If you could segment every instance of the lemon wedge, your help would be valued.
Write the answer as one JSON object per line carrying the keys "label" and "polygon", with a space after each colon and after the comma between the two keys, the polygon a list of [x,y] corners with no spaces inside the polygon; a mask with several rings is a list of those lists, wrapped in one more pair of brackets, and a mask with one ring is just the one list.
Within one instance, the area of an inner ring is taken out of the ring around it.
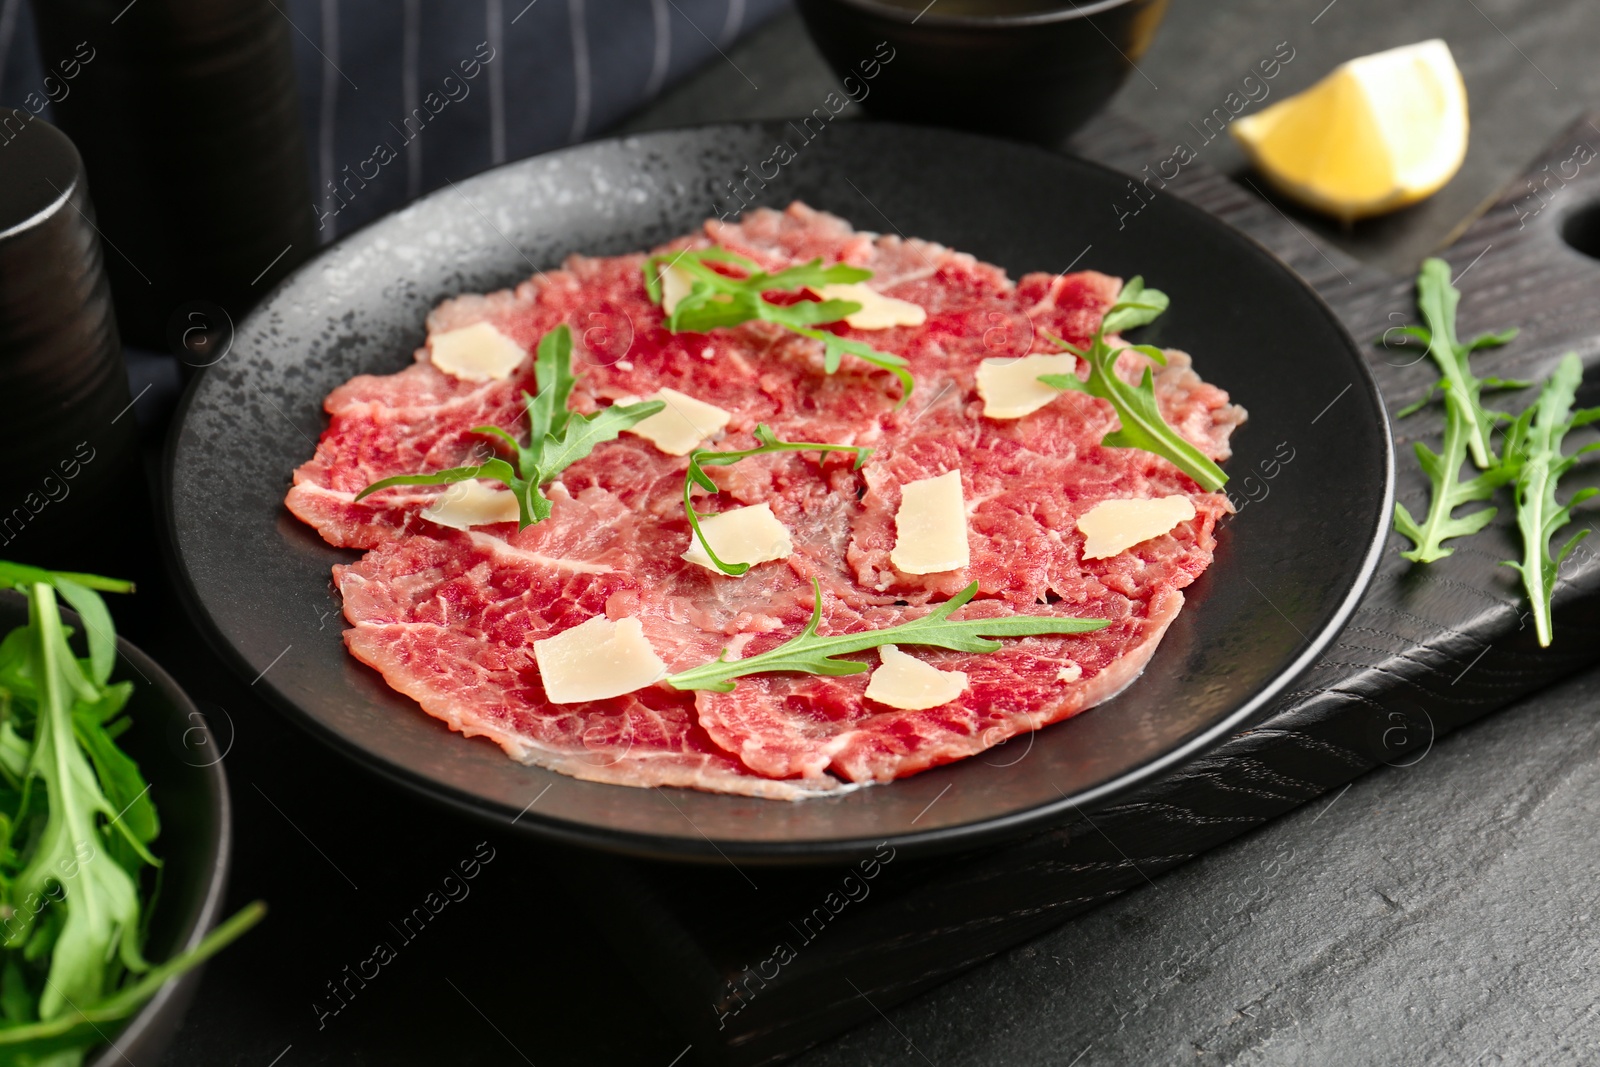
{"label": "lemon wedge", "polygon": [[1233,136],[1263,175],[1288,197],[1347,222],[1391,211],[1420,201],[1443,187],[1458,172],[1468,145],[1468,107],[1464,84],[1446,42],[1435,39],[1349,60],[1309,89],[1231,124]]}

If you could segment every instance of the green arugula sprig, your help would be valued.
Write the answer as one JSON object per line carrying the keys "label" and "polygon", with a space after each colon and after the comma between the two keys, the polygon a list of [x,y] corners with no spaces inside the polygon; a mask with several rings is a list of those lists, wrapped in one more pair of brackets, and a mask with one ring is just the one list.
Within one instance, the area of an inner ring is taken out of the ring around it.
{"label": "green arugula sprig", "polygon": [[1532,385],[1530,381],[1492,377],[1479,379],[1470,371],[1469,358],[1474,351],[1504,345],[1517,336],[1518,328],[1482,334],[1464,344],[1457,338],[1456,323],[1460,292],[1452,285],[1449,265],[1443,260],[1432,256],[1423,262],[1417,282],[1418,307],[1427,325],[1423,327],[1412,325],[1394,331],[1425,346],[1442,375],[1419,400],[1396,414],[1402,419],[1425,407],[1439,390],[1443,390],[1448,414],[1453,411],[1462,424],[1473,462],[1479,469],[1488,470],[1497,462],[1491,440],[1494,426],[1510,417],[1483,407],[1482,394],[1485,390],[1518,389]]}
{"label": "green arugula sprig", "polygon": [[514,492],[519,506],[519,530],[549,517],[553,506],[541,488],[569,466],[591,454],[592,450],[666,407],[660,400],[608,407],[588,416],[569,411],[568,400],[577,379],[571,369],[571,332],[565,324],[545,334],[538,344],[535,365],[538,395],[523,394],[530,431],[526,446],[499,426],[477,426],[468,432],[493,437],[510,450],[513,459],[491,458],[478,465],[453,468],[427,474],[393,476],[368,485],[354,498],[358,501],[375,492],[398,485],[443,485],[481,478],[502,482]]}
{"label": "green arugula sprig", "polygon": [[110,675],[117,654],[114,625],[102,598],[96,592],[132,593],[135,587],[133,582],[88,574],[47,570],[22,564],[0,561],[0,588],[12,588],[27,595],[33,585],[42,583],[50,586],[81,616],[87,630],[86,638],[90,654],[90,676],[97,685],[105,685]]}
{"label": "green arugula sprig", "polygon": [[[1420,400],[1399,412],[1397,417],[1406,417],[1428,404],[1437,392],[1443,391],[1446,420],[1441,452],[1435,453],[1420,441],[1413,446],[1419,462],[1432,484],[1428,510],[1420,523],[1400,501],[1395,503],[1394,528],[1414,544],[1402,557],[1421,563],[1433,562],[1453,553],[1443,542],[1477,532],[1492,520],[1498,509],[1490,506],[1460,517],[1453,514],[1460,505],[1489,499],[1497,488],[1516,477],[1516,467],[1500,464],[1490,441],[1495,425],[1510,419],[1509,415],[1483,408],[1482,394],[1485,389],[1520,388],[1531,383],[1518,380],[1474,377],[1467,361],[1472,351],[1503,345],[1516,336],[1516,329],[1482,335],[1463,345],[1456,337],[1456,319],[1460,293],[1451,283],[1449,265],[1439,258],[1426,259],[1417,279],[1417,302],[1427,327],[1407,326],[1397,332],[1425,344],[1441,375]],[[1483,472],[1463,481],[1460,473],[1468,457]]]}
{"label": "green arugula sprig", "polygon": [[[104,1041],[108,1030],[132,1016],[171,979],[202,964],[263,919],[267,911],[265,903],[257,901],[247,905],[210,931],[195,948],[145,972],[135,981],[96,1001],[75,1006],[71,1010],[46,1021],[0,1024],[0,1063],[70,1067],[81,1064],[83,1053]],[[45,1059],[51,1055],[63,1057],[59,1059]]]}
{"label": "green arugula sprig", "polygon": [[[679,300],[666,319],[670,332],[704,332],[757,319],[793,326],[839,321],[862,308],[853,301],[804,301],[791,305],[775,305],[762,298],[767,291],[797,292],[805,288],[820,288],[829,284],[850,284],[870,279],[872,271],[840,263],[824,268],[820,258],[769,275],[752,260],[720,248],[688,250],[672,256],[660,255],[649,257],[644,264],[645,285],[651,301],[660,304],[663,298],[661,274],[668,267],[675,267],[691,278],[691,291]],[[729,263],[747,272],[744,278],[735,278],[707,267],[710,262]]]}
{"label": "green arugula sprig", "polygon": [[[260,920],[265,907],[254,903],[211,932],[197,947],[155,967],[142,956],[149,898],[139,890],[143,869],[161,865],[149,848],[160,832],[157,812],[139,768],[114,742],[131,721],[122,714],[134,688],[130,682],[110,683],[117,652],[113,624],[98,591],[131,592],[130,582],[0,562],[0,587],[17,588],[29,597],[29,621],[0,640],[0,945],[0,1064],[78,1067],[89,1049],[105,1041],[109,1028],[131,1016],[171,977],[200,963]],[[58,608],[57,593],[77,609],[86,626],[87,658],[76,657]]]}
{"label": "green arugula sprig", "polygon": [[1428,510],[1419,524],[1402,502],[1395,501],[1393,528],[1414,543],[1412,549],[1401,552],[1401,557],[1420,563],[1429,563],[1453,554],[1454,549],[1443,545],[1443,541],[1476,533],[1493,520],[1498,508],[1490,506],[1463,516],[1455,516],[1455,509],[1465,504],[1489,499],[1497,488],[1512,480],[1516,475],[1515,467],[1499,464],[1466,480],[1460,479],[1461,468],[1468,458],[1471,424],[1455,407],[1447,407],[1441,453],[1435,453],[1419,440],[1413,446],[1420,465],[1432,484]]}
{"label": "green arugula sprig", "polygon": [[[1572,508],[1600,492],[1592,487],[1579,490],[1563,505],[1556,496],[1559,480],[1575,466],[1580,455],[1600,448],[1593,443],[1568,456],[1562,453],[1563,438],[1572,429],[1600,420],[1600,408],[1571,411],[1584,370],[1576,355],[1569,352],[1542,386],[1538,398],[1517,417],[1484,407],[1481,394],[1489,390],[1526,387],[1531,382],[1491,377],[1478,379],[1471,372],[1467,359],[1474,350],[1502,345],[1517,335],[1515,329],[1482,335],[1463,345],[1456,337],[1456,317],[1459,299],[1446,262],[1432,257],[1423,264],[1417,280],[1417,301],[1427,325],[1398,330],[1408,339],[1425,343],[1441,375],[1423,398],[1399,412],[1402,417],[1422,408],[1441,390],[1445,401],[1445,426],[1440,454],[1418,442],[1415,455],[1431,483],[1429,510],[1420,524],[1401,503],[1395,503],[1394,528],[1414,543],[1402,557],[1424,564],[1453,554],[1442,542],[1481,531],[1498,512],[1493,506],[1459,517],[1453,513],[1461,504],[1489,499],[1498,487],[1511,483],[1524,559],[1504,562],[1520,573],[1541,647],[1548,647],[1553,639],[1552,600],[1559,567],[1589,531],[1582,531],[1552,553],[1553,535],[1571,522]],[[1493,428],[1507,422],[1503,452],[1497,457],[1492,445]],[[1464,481],[1460,473],[1469,460],[1483,471]]]}
{"label": "green arugula sprig", "polygon": [[[766,300],[762,294],[773,291],[796,292],[829,284],[849,284],[870,279],[872,271],[840,263],[823,268],[820,258],[769,275],[747,258],[717,247],[649,257],[643,265],[645,287],[652,302],[660,304],[663,298],[661,274],[668,267],[683,271],[691,280],[691,291],[680,299],[665,321],[670,332],[706,332],[755,320],[769,321],[823,344],[825,373],[834,374],[847,354],[894,373],[903,387],[897,409],[908,401],[916,385],[904,358],[814,327],[821,324],[836,322],[861,309],[860,303],[845,300],[801,301],[783,306]],[[728,263],[746,272],[743,278],[731,277],[707,266],[713,262]]]}
{"label": "green arugula sprig", "polygon": [[1572,508],[1600,492],[1594,487],[1580,489],[1563,505],[1556,500],[1557,481],[1574,467],[1580,455],[1600,448],[1600,442],[1588,445],[1565,457],[1561,450],[1564,435],[1573,428],[1600,420],[1600,407],[1571,412],[1583,367],[1576,354],[1568,353],[1543,388],[1536,402],[1519,416],[1508,432],[1502,467],[1515,467],[1515,495],[1518,525],[1524,548],[1523,562],[1505,561],[1520,573],[1533,611],[1537,637],[1541,647],[1548,647],[1552,639],[1552,597],[1559,566],[1590,530],[1581,530],[1552,555],[1550,544],[1553,534],[1571,521]]}
{"label": "green arugula sprig", "polygon": [[[67,891],[65,917],[55,930],[49,974],[37,1001],[40,1018],[56,1018],[73,1003],[93,1001],[107,992],[107,960],[116,957],[124,967],[138,972],[148,968],[140,952],[140,906],[136,883],[129,869],[102,853],[101,819],[123,825],[76,734],[75,702],[89,703],[89,719],[101,718],[100,704],[109,703],[120,711],[132,686],[105,694],[83,674],[69,647],[52,587],[39,582],[29,591],[31,637],[27,669],[37,703],[32,754],[24,769],[24,783],[40,782],[48,801],[48,811],[29,852],[29,858],[9,886],[11,898],[18,903],[42,897],[51,881],[62,881],[64,870],[77,869],[77,884]],[[6,947],[23,950],[40,925],[29,908],[13,907],[23,921],[4,938]],[[124,833],[145,863],[156,864],[137,832]]]}
{"label": "green arugula sprig", "polygon": [[1110,620],[1023,615],[951,622],[949,616],[972,599],[979,587],[976,581],[921,618],[882,629],[821,637],[817,633],[822,613],[821,585],[813,578],[815,600],[812,615],[801,633],[773,649],[744,659],[727,661],[725,649],[715,661],[669,676],[666,681],[678,690],[734,691],[734,679],[756,673],[787,672],[834,676],[862,673],[871,668],[867,662],[836,658],[887,644],[928,646],[975,653],[992,653],[1002,649],[1002,643],[988,638],[1093,632],[1108,626]]}
{"label": "green arugula sprig", "polygon": [[1163,292],[1145,287],[1142,277],[1136,276],[1125,284],[1086,350],[1047,334],[1056,345],[1080,358],[1089,368],[1088,380],[1080,380],[1075,373],[1041,375],[1039,380],[1057,389],[1079,391],[1111,402],[1121,425],[1101,439],[1104,446],[1141,449],[1167,459],[1207,491],[1218,491],[1229,479],[1219,466],[1164,421],[1155,397],[1151,368],[1146,367],[1139,386],[1130,385],[1114,371],[1119,355],[1130,348],[1165,366],[1165,352],[1152,345],[1136,345],[1112,349],[1104,337],[1150,323],[1166,310],[1170,301]]}
{"label": "green arugula sprig", "polygon": [[753,456],[789,451],[852,452],[857,455],[853,469],[860,470],[874,450],[869,447],[810,442],[788,442],[780,440],[765,424],[758,424],[753,432],[759,447],[738,451],[696,450],[690,454],[683,490],[685,512],[694,534],[707,555],[719,570],[728,575],[737,576],[744,574],[751,565],[747,563],[726,563],[717,556],[702,531],[699,519],[713,517],[709,514],[698,514],[692,504],[692,489],[697,484],[711,494],[721,490],[703,469],[708,466],[727,466]]}

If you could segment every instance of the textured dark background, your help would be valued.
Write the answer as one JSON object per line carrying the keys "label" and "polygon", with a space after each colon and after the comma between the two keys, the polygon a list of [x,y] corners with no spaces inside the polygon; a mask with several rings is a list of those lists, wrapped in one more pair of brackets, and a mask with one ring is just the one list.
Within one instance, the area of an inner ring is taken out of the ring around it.
{"label": "textured dark background", "polygon": [[[595,136],[739,39],[784,6],[784,0],[273,0],[257,9],[284,31],[292,50],[320,242],[326,242],[403,205],[422,193],[501,163]],[[36,44],[33,7],[52,0],[0,0],[0,102],[21,107],[34,92],[70,100],[74,84],[44,80],[71,51]],[[80,10],[73,43],[82,35],[91,56],[110,31]],[[207,57],[229,65],[237,59],[213,46]],[[374,151],[381,143],[398,157],[387,162]]]}

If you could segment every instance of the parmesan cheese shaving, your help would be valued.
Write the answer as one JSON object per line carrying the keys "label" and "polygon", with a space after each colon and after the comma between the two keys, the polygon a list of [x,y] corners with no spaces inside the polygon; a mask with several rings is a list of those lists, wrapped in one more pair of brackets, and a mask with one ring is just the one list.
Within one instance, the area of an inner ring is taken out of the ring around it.
{"label": "parmesan cheese shaving", "polygon": [[908,574],[926,574],[953,570],[967,566],[969,558],[966,515],[959,468],[939,476],[908,483],[902,486],[902,498],[896,516],[897,539],[889,559],[897,569]]}
{"label": "parmesan cheese shaving", "polygon": [[[754,564],[785,558],[793,551],[789,531],[773,514],[769,504],[763,504],[735,509],[699,519],[700,528],[718,558],[729,564]],[[721,574],[697,537],[691,532],[690,546],[681,558]]]}
{"label": "parmesan cheese shaving", "polygon": [[[675,390],[664,388],[644,399],[665,401],[666,406],[663,410],[641,421],[626,431],[646,438],[662,451],[671,455],[685,455],[724,428],[732,417],[730,412]],[[632,397],[618,403],[633,403]]]}
{"label": "parmesan cheese shaving", "polygon": [[904,710],[923,710],[949,703],[967,689],[969,675],[960,671],[944,671],[899,650],[895,644],[886,644],[879,647],[881,665],[872,672],[865,694],[868,698],[891,707]]}
{"label": "parmesan cheese shaving", "polygon": [[1070,353],[1030,355],[1020,358],[986,359],[980,363],[976,375],[978,393],[985,401],[984,416],[997,419],[1017,419],[1042,408],[1061,395],[1061,391],[1038,380],[1040,375],[1075,373],[1076,359]]}
{"label": "parmesan cheese shaving", "polygon": [[921,326],[926,320],[926,311],[921,305],[881,294],[864,283],[830,284],[819,287],[807,287],[824,300],[835,299],[859,303],[862,309],[847,316],[844,321],[852,328],[864,330],[881,330],[901,326]]}
{"label": "parmesan cheese shaving", "polygon": [[674,266],[668,266],[660,272],[662,298],[661,304],[664,314],[671,316],[677,305],[691,291],[693,280],[688,273]]}
{"label": "parmesan cheese shaving", "polygon": [[431,361],[436,368],[461,380],[473,382],[507,379],[528,355],[523,348],[488,322],[480,322],[470,326],[431,335],[428,342]]}
{"label": "parmesan cheese shaving", "polygon": [[476,526],[519,521],[520,515],[518,503],[514,493],[507,490],[498,490],[478,480],[469,480],[453,484],[422,512],[423,517],[439,525],[463,531]]}
{"label": "parmesan cheese shaving", "polygon": [[1170,531],[1179,523],[1193,519],[1196,514],[1192,501],[1183,494],[1154,499],[1119,499],[1102,501],[1078,519],[1077,528],[1086,538],[1083,553],[1084,559],[1102,559],[1116,555],[1129,548]]}
{"label": "parmesan cheese shaving", "polygon": [[[659,274],[662,295],[661,306],[664,314],[670,317],[682,300],[691,293],[695,280],[689,273],[675,266],[666,266]],[[719,293],[712,296],[712,300],[725,303],[733,300],[732,294]],[[703,358],[710,357],[702,353]]]}
{"label": "parmesan cheese shaving", "polygon": [[547,698],[553,703],[565,704],[599,700],[622,695],[656,682],[666,674],[666,666],[644,636],[640,621],[632,616],[614,621],[600,615],[549,638],[534,642],[534,652]]}

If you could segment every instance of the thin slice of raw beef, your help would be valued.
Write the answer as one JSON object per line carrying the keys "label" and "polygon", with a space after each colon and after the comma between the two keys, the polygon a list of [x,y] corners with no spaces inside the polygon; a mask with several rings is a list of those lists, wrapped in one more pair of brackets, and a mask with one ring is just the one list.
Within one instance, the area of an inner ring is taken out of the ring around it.
{"label": "thin slice of raw beef", "polygon": [[[1098,445],[1115,420],[1108,403],[1070,392],[1020,421],[985,420],[973,377],[981,359],[1053,351],[1045,333],[1085,344],[1117,293],[1118,281],[1092,272],[1009,281],[999,269],[930,242],[856,232],[841,220],[796,204],[783,212],[753,211],[739,224],[717,222],[658,251],[721,245],[775,270],[814,258],[869,267],[874,288],[927,309],[924,325],[868,333],[836,329],[910,360],[917,392],[900,410],[895,377],[852,357],[829,376],[819,344],[760,321],[709,334],[670,334],[642,286],[643,255],[571,260],[506,292],[448,300],[429,316],[430,332],[488,321],[528,349],[563,322],[575,333],[573,408],[583,412],[668,386],[734,413],[716,448],[751,448],[755,425],[766,422],[781,438],[873,446],[873,462],[855,472],[846,456],[799,453],[764,456],[710,472],[722,492],[696,501],[702,514],[765,502],[792,533],[794,554],[730,579],[680,559],[691,535],[681,507],[686,458],[665,455],[635,435],[602,445],[548,487],[552,517],[520,532],[513,522],[455,532],[420,517],[441,488],[398,489],[353,501],[372,480],[468,463],[490,454],[471,427],[490,422],[523,433],[520,392],[536,390],[530,359],[507,382],[462,383],[434,368],[420,349],[413,365],[393,375],[356,377],[328,396],[329,427],[288,493],[287,506],[333,544],[371,550],[334,574],[345,601],[350,651],[456,731],[493,738],[514,758],[591,780],[796,798],[899,776],[964,757],[1103,701],[1139,673],[1213,552],[1213,527],[1228,506],[1153,454]],[[960,617],[1024,613],[1106,617],[1113,625],[1093,634],[1016,639],[991,656],[910,648],[936,666],[968,672],[970,686],[955,702],[922,712],[899,711],[865,699],[866,677],[753,676],[727,694],[678,692],[663,683],[593,704],[552,705],[539,681],[532,644],[599,614],[637,618],[670,671],[765,650],[798,633],[812,609],[814,580],[825,595],[824,633],[884,627],[914,618],[975,579],[981,591]],[[900,483],[960,468],[968,508],[971,564],[956,572],[901,575],[889,562]],[[1178,494],[1193,498],[1197,518],[1108,560],[1083,561],[1076,519],[1103,499]],[[1217,460],[1244,414],[1174,351],[1155,379],[1165,418]],[[1118,371],[1135,381],[1146,360],[1129,354]]]}

